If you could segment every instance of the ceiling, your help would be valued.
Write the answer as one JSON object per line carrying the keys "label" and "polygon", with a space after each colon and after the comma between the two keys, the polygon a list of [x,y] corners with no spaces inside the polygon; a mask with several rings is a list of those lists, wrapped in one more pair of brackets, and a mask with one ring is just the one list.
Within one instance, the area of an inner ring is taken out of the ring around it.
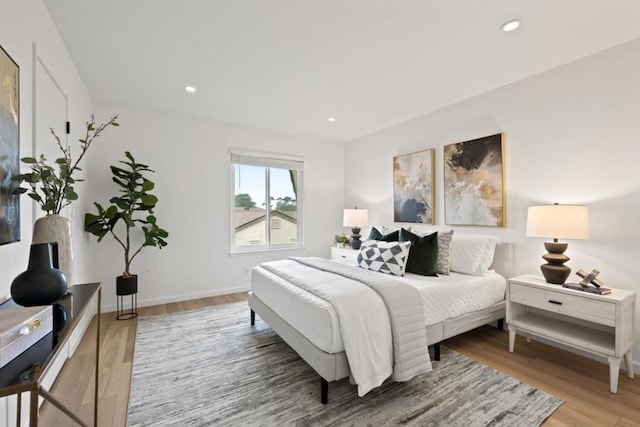
{"label": "ceiling", "polygon": [[[640,0],[295,0],[43,0],[46,5],[94,101],[137,107],[335,141],[348,141],[613,46],[640,37]],[[520,29],[506,34],[498,28],[513,17],[523,20]],[[192,95],[183,91],[186,84],[198,88]]]}

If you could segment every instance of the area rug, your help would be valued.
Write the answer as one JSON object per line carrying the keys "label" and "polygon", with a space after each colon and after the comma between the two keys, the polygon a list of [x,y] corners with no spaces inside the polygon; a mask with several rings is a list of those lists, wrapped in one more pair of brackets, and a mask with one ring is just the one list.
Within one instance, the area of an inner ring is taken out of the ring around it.
{"label": "area rug", "polygon": [[247,303],[236,303],[193,311],[138,318],[128,416],[128,426],[281,426],[285,425],[316,426],[358,425],[475,426],[537,426],[561,404],[562,400],[480,364],[442,345],[441,361],[433,363],[434,369],[405,383],[386,382],[360,399],[355,388],[347,379],[329,384],[329,402],[325,406],[320,403],[320,377],[265,323],[257,315],[255,327],[250,325]]}

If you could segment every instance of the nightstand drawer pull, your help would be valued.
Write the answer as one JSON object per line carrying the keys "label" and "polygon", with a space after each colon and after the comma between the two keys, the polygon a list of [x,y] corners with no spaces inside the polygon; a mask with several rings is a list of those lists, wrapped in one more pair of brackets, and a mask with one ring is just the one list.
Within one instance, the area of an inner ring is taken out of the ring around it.
{"label": "nightstand drawer pull", "polygon": [[558,305],[562,305],[562,302],[557,301],[553,300],[548,300],[548,302],[554,304]]}

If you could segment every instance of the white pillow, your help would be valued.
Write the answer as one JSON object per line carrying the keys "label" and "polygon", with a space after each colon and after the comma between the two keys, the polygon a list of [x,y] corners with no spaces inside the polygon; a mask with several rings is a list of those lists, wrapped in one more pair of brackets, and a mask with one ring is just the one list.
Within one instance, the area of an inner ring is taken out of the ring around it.
{"label": "white pillow", "polygon": [[450,267],[451,271],[467,274],[480,276],[487,272],[492,263],[498,238],[494,236],[484,235],[460,234],[455,233],[452,237],[450,256]]}
{"label": "white pillow", "polygon": [[371,240],[362,243],[360,250],[357,257],[357,263],[359,267],[373,271],[400,276],[404,276],[407,259],[411,242],[387,242]]}

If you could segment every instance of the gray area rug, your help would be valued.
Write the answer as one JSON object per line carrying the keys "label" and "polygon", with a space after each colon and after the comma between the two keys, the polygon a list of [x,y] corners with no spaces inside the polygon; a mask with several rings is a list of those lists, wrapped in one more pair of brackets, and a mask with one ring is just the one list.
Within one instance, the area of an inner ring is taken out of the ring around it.
{"label": "gray area rug", "polygon": [[388,382],[359,399],[356,388],[346,379],[329,384],[329,401],[327,405],[320,404],[320,377],[257,316],[255,327],[250,326],[247,303],[235,303],[201,310],[138,318],[128,418],[129,426],[214,426],[348,425],[491,426],[537,426],[561,404],[562,400],[487,367],[443,346],[441,362],[434,362],[434,370],[405,383]]}

